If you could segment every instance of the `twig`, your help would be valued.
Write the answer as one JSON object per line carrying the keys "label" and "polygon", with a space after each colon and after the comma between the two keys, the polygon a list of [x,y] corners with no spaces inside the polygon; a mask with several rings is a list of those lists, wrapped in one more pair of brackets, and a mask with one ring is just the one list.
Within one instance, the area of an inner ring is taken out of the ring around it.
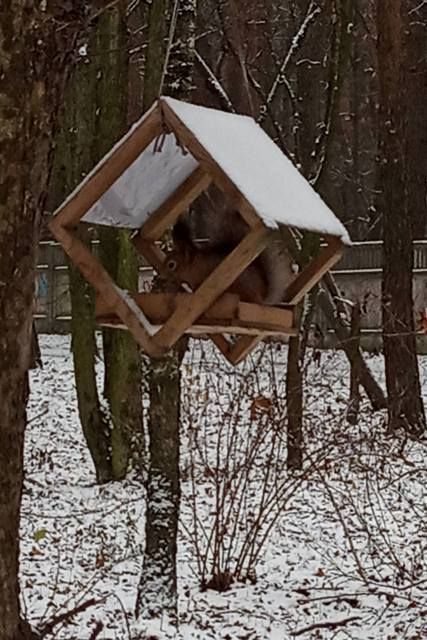
{"label": "twig", "polygon": [[162,95],[163,87],[169,62],[172,45],[174,40],[176,27],[177,23],[178,11],[180,0],[175,0],[171,17],[168,38],[167,45],[162,72],[159,90],[159,95]]}
{"label": "twig", "polygon": [[48,407],[41,412],[27,420],[27,425],[43,417],[48,413],[49,409]]}
{"label": "twig", "polygon": [[96,639],[99,635],[103,629],[104,627],[103,623],[101,621],[97,621],[94,629],[91,634],[89,638],[89,640],[96,640]]}
{"label": "twig", "polygon": [[333,629],[344,626],[353,621],[358,620],[362,617],[359,616],[354,616],[337,621],[327,621],[319,623],[315,623],[292,633],[294,637],[302,635],[316,629]]}
{"label": "twig", "polygon": [[90,13],[89,20],[90,22],[96,19],[102,15],[104,13],[122,2],[122,0],[112,0],[103,7],[91,14]]}
{"label": "twig", "polygon": [[62,623],[68,622],[72,618],[80,613],[81,613],[89,608],[101,603],[105,602],[105,599],[101,599],[97,600],[94,598],[90,598],[90,599],[77,606],[72,609],[67,611],[64,613],[54,617],[44,626],[40,632],[40,637],[42,638],[46,637],[50,633],[51,633],[55,626]]}
{"label": "twig", "polygon": [[125,607],[122,601],[119,596],[115,593],[113,593],[113,592],[109,594],[109,597],[111,597],[115,598],[118,602],[123,613],[124,619],[125,621],[128,638],[130,640],[131,640],[131,632],[128,618]]}

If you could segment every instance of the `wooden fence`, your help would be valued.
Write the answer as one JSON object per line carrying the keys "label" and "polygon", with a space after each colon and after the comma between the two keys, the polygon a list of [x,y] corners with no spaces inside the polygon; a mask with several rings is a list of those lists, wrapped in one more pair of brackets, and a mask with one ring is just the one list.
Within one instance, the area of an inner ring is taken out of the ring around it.
{"label": "wooden fence", "polygon": [[[357,243],[347,250],[341,260],[334,269],[334,274],[342,294],[347,298],[357,300],[363,303],[364,313],[362,317],[362,327],[368,346],[377,347],[381,324],[381,304],[382,243],[378,241]],[[69,331],[70,307],[67,260],[60,246],[52,241],[45,241],[40,243],[39,257],[37,269],[38,275],[38,291],[36,320],[38,331],[42,333],[65,333]],[[416,313],[427,308],[427,240],[414,243],[414,296]],[[140,273],[140,288],[146,286],[152,275],[152,269],[142,266]],[[327,330],[324,321],[319,317],[318,322]]]}

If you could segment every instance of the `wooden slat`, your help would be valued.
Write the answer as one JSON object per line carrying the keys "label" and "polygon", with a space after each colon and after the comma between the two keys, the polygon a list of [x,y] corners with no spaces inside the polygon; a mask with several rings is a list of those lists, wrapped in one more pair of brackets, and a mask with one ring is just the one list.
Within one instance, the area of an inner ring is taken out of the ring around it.
{"label": "wooden slat", "polygon": [[266,333],[262,333],[255,336],[244,336],[239,339],[232,348],[226,356],[231,363],[236,366],[237,365],[244,360],[247,356],[267,335]]}
{"label": "wooden slat", "polygon": [[320,251],[318,255],[306,266],[289,285],[286,290],[283,298],[285,302],[294,305],[298,304],[309,290],[317,283],[334,264],[340,260],[343,252],[343,244],[337,237],[330,237],[328,240],[328,245]]}
{"label": "wooden slat", "polygon": [[155,108],[147,117],[112,153],[99,167],[96,171],[76,193],[73,197],[60,207],[55,217],[63,227],[74,226],[137,158],[162,131],[161,115],[159,108]]}
{"label": "wooden slat", "polygon": [[[216,334],[220,333],[227,334],[232,334],[245,336],[258,337],[260,329],[256,327],[246,325],[246,324],[238,320],[232,321],[212,321],[201,324],[198,321],[186,330],[186,332],[193,335],[208,334]],[[272,328],[264,331],[264,335],[279,337],[296,333],[292,330],[284,331]]]}
{"label": "wooden slat", "polygon": [[[133,293],[132,297],[139,307],[153,324],[163,324],[183,301],[186,302],[191,298],[192,294],[178,292],[180,293]],[[230,320],[237,319],[239,303],[239,296],[235,294],[225,293],[219,298],[213,304],[204,314],[203,318],[207,321],[211,319],[222,320]],[[96,317],[110,317],[114,316],[115,310],[114,304],[110,300],[106,300],[103,296],[97,296],[95,311]]]}
{"label": "wooden slat", "polygon": [[294,321],[294,314],[292,309],[283,309],[275,307],[250,303],[240,302],[238,310],[238,318],[245,322],[250,322],[254,324],[262,325],[270,327],[276,327],[278,330],[292,328]]}
{"label": "wooden slat", "polygon": [[226,358],[229,359],[230,347],[230,345],[226,338],[221,334],[211,334],[210,338],[211,338],[212,341]]}
{"label": "wooden slat", "polygon": [[165,258],[165,254],[152,240],[146,240],[138,233],[132,237],[132,242],[137,250],[146,260],[150,264],[154,267],[157,273],[167,278],[171,278],[171,274],[164,264]]}
{"label": "wooden slat", "polygon": [[262,252],[269,240],[271,231],[262,225],[252,230],[240,243],[205,280],[187,302],[183,302],[155,337],[156,342],[162,347],[170,348],[177,340],[194,322],[232,283],[257,256]]}
{"label": "wooden slat", "polygon": [[139,234],[146,239],[157,240],[162,236],[164,232],[172,226],[176,220],[209,185],[212,181],[212,177],[202,168],[198,167],[166,201],[154,212],[150,216],[141,228]]}
{"label": "wooden slat", "polygon": [[260,217],[249,202],[230,178],[216,161],[210,154],[199,142],[192,133],[169,106],[166,101],[161,100],[161,106],[165,120],[169,126],[177,136],[180,141],[192,154],[206,171],[213,176],[216,184],[225,192],[229,195],[234,205],[240,212],[243,217],[250,227],[256,227],[260,222]]}
{"label": "wooden slat", "polygon": [[[237,329],[243,329],[242,333],[259,333],[259,326],[266,331],[278,334],[288,334],[292,330],[293,314],[291,310],[272,309],[258,304],[240,302],[238,294],[224,293],[198,318],[197,323],[200,327],[207,326],[218,326],[233,327]],[[178,292],[179,293],[133,293],[132,298],[153,326],[163,324],[180,305],[189,302],[194,294]],[[114,323],[115,307],[114,302],[99,295],[96,300],[95,314],[97,319]]]}
{"label": "wooden slat", "polygon": [[[291,304],[296,304],[301,301],[304,296],[341,257],[343,246],[339,239],[334,237],[328,237],[328,245],[295,279],[289,286],[284,295],[284,300]],[[227,357],[232,364],[236,365],[243,361],[252,350],[262,341],[266,334],[260,336],[251,337],[245,336],[239,339],[231,349]]]}
{"label": "wooden slat", "polygon": [[117,290],[112,279],[96,258],[84,244],[70,232],[61,226],[56,218],[49,225],[51,231],[55,237],[62,245],[64,249],[84,276],[115,310],[117,315],[128,328],[140,346],[149,354],[156,357],[163,355],[166,350],[154,342],[152,338],[142,325],[138,317],[121,296]]}
{"label": "wooden slat", "polygon": [[[239,335],[250,338],[255,338],[259,336],[259,328],[248,326],[237,320],[233,321],[216,321],[212,320],[202,324],[198,322],[187,329],[185,333],[189,335],[200,336],[206,335],[213,336],[221,335],[218,332],[229,334]],[[116,316],[106,316],[98,319],[97,323],[102,326],[120,329],[128,329],[126,324]],[[264,337],[269,336],[278,337],[282,338],[285,335],[293,335],[294,331],[285,332],[274,329],[269,329],[264,333]],[[228,350],[225,354],[227,358]]]}

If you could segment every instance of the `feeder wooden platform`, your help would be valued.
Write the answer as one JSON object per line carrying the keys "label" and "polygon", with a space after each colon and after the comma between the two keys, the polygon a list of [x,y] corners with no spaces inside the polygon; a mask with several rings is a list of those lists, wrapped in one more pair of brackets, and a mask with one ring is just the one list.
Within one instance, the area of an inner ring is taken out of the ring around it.
{"label": "feeder wooden platform", "polygon": [[[192,335],[227,333],[241,335],[258,336],[261,330],[265,336],[276,336],[295,335],[296,331],[294,327],[294,314],[292,308],[282,308],[242,302],[237,295],[225,293],[209,307],[185,333]],[[167,322],[170,316],[183,304],[188,305],[193,295],[189,293],[130,293],[131,297],[147,319],[149,323],[158,329]],[[114,304],[108,302],[101,296],[97,296],[95,312],[98,325],[120,328],[127,328],[117,313]]]}

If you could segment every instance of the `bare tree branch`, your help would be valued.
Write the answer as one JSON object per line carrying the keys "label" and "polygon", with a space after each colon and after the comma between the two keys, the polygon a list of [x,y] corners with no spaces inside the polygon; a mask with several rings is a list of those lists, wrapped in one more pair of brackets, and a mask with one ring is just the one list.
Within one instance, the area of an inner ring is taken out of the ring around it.
{"label": "bare tree branch", "polygon": [[308,26],[321,11],[321,7],[311,0],[305,16],[298,31],[295,35],[289,48],[284,58],[277,74],[268,93],[267,94],[266,103],[260,114],[259,122],[262,122],[267,112],[268,107],[274,98],[278,88],[284,81],[286,69],[291,59],[300,46],[306,34]]}
{"label": "bare tree branch", "polygon": [[335,629],[339,627],[345,626],[352,621],[359,620],[361,616],[353,616],[348,618],[337,621],[327,621],[319,623],[315,623],[292,633],[294,637],[302,635],[316,629]]}
{"label": "bare tree branch", "polygon": [[197,50],[195,50],[195,57],[197,61],[201,66],[206,73],[209,81],[211,85],[215,90],[219,96],[224,102],[230,112],[235,113],[235,109],[224,87],[213,71],[209,66],[205,60]]}

